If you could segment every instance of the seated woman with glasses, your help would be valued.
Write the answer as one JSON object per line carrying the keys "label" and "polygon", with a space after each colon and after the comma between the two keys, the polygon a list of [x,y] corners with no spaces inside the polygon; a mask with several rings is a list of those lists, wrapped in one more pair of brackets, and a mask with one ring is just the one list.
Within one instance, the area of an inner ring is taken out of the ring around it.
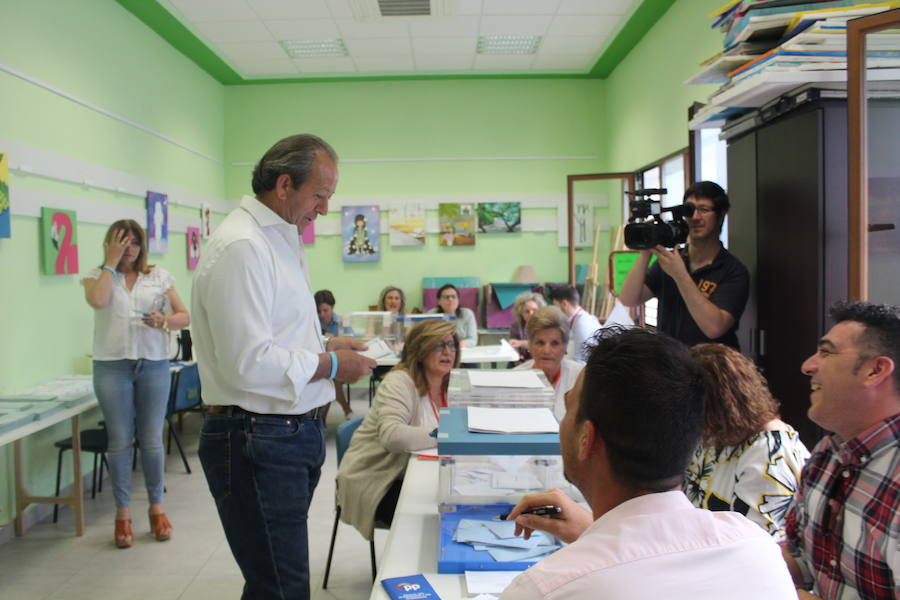
{"label": "seated woman with glasses", "polygon": [[796,490],[802,468],[810,454],[794,429],[779,419],[778,404],[771,394],[766,381],[753,362],[735,350],[721,344],[706,343],[692,347],[692,354],[703,376],[706,392],[704,403],[705,417],[703,437],[687,468],[683,489],[693,504],[699,508],[739,512],[756,523],[780,542],[784,537],[784,518]]}
{"label": "seated woman with glasses", "polygon": [[542,295],[534,292],[528,291],[518,295],[513,306],[513,312],[515,317],[514,321],[509,330],[510,344],[513,348],[517,349],[520,355],[520,360],[515,364],[519,364],[531,358],[528,348],[528,342],[526,328],[527,323],[531,316],[540,308],[546,306],[546,302]]}
{"label": "seated woman with glasses", "polygon": [[337,500],[343,521],[354,526],[367,539],[371,540],[375,523],[389,524],[392,520],[410,452],[435,448],[437,439],[429,435],[438,425],[440,407],[446,406],[450,370],[459,364],[459,342],[453,322],[429,319],[416,325],[408,333],[401,360],[386,376],[378,388],[370,411],[355,433],[339,467],[337,478]]}
{"label": "seated woman with glasses", "polygon": [[476,320],[473,311],[465,307],[460,307],[460,295],[458,289],[453,285],[448,283],[440,287],[438,291],[438,306],[427,311],[430,315],[439,313],[452,314],[456,316],[456,327],[461,347],[472,347],[477,345],[478,337]]}
{"label": "seated woman with glasses", "polygon": [[584,364],[565,358],[569,334],[567,319],[564,313],[556,306],[546,306],[536,310],[527,321],[526,330],[530,351],[532,358],[516,367],[515,370],[530,369],[541,369],[554,388],[554,414],[560,422],[565,415],[565,394],[573,387]]}

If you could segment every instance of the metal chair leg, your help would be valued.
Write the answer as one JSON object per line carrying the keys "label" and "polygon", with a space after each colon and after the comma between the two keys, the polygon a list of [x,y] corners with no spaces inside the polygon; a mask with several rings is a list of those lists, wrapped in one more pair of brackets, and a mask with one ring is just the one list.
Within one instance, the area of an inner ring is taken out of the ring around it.
{"label": "metal chair leg", "polygon": [[189,475],[192,472],[188,462],[184,451],[177,433],[174,429],[173,424],[171,420],[171,416],[167,416],[166,419],[168,423],[169,427],[169,432],[175,441],[177,447],[183,461],[186,470]]}
{"label": "metal chair leg", "polygon": [[375,535],[373,530],[372,538],[369,542],[372,575],[373,583],[376,579],[376,561],[375,552],[374,535]]}
{"label": "metal chair leg", "polygon": [[92,500],[96,498],[97,482],[98,456],[98,453],[94,452],[93,455],[93,460],[92,483],[91,496]]}
{"label": "metal chair leg", "polygon": [[[64,449],[60,448],[58,455],[58,461],[56,479],[55,496],[59,496],[61,483],[61,477],[62,461]],[[56,523],[58,519],[59,504],[54,504],[53,523]]]}
{"label": "metal chair leg", "polygon": [[329,577],[336,537],[337,530],[341,513],[341,507],[337,506],[330,543],[323,583],[323,589],[327,589],[327,585]]}

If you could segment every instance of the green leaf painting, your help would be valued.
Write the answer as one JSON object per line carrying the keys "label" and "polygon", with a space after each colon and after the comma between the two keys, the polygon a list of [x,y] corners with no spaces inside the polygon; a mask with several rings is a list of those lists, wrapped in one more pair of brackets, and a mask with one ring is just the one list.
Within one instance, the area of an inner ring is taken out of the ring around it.
{"label": "green leaf painting", "polygon": [[500,202],[496,203],[481,203],[477,204],[478,224],[479,232],[486,233],[514,233],[521,232],[521,203],[517,202]]}

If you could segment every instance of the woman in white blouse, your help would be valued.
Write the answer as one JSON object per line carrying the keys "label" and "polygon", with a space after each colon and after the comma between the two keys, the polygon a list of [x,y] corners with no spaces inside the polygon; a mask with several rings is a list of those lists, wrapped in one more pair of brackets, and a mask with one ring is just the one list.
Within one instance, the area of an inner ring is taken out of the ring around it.
{"label": "woman in white blouse", "polygon": [[536,310],[527,321],[526,328],[529,349],[532,358],[517,366],[515,370],[530,369],[541,369],[554,388],[554,414],[559,422],[565,417],[565,394],[573,387],[584,364],[565,358],[569,334],[569,328],[565,314],[557,306],[545,306]]}
{"label": "woman in white blouse", "polygon": [[441,320],[428,320],[415,325],[407,335],[401,362],[388,373],[378,388],[370,411],[353,436],[350,445],[341,462],[337,476],[337,497],[343,521],[356,527],[366,539],[372,539],[374,522],[389,524],[392,519],[410,452],[434,448],[437,444],[436,438],[429,435],[438,425],[440,407],[447,405],[447,388],[450,370],[459,364],[459,342],[454,323]]}
{"label": "woman in white blouse", "polygon": [[134,220],[120,220],[110,226],[103,241],[105,260],[101,266],[88,272],[83,281],[87,303],[95,310],[93,365],[94,389],[104,416],[108,437],[108,458],[116,506],[115,543],[120,549],[131,546],[133,539],[130,510],[131,454],[135,437],[139,443],[143,472],[150,503],[149,512],[151,532],[159,542],[171,538],[172,526],[165,514],[162,504],[164,486],[162,432],[170,386],[169,357],[169,331],[186,327],[189,323],[189,314],[174,288],[174,279],[165,269],[147,264],[146,236],[141,226]]}
{"label": "woman in white blouse", "polygon": [[738,352],[721,344],[700,344],[692,348],[692,354],[703,376],[706,392],[704,404],[705,416],[703,439],[688,465],[683,488],[694,506],[711,510],[729,510],[742,513],[780,541],[784,538],[784,518],[796,490],[802,468],[810,454],[794,428],[779,419],[778,405],[769,390],[766,380],[751,361]]}

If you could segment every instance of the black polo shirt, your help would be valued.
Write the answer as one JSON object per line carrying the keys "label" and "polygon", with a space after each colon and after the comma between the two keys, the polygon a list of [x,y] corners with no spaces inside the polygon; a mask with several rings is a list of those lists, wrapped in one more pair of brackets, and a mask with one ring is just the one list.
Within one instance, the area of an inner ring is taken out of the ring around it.
{"label": "black polo shirt", "polygon": [[[700,268],[690,274],[703,295],[718,307],[727,311],[734,317],[734,326],[718,339],[710,339],[704,335],[691,316],[674,280],[662,270],[657,261],[650,267],[644,282],[658,299],[658,329],[689,345],[710,342],[717,342],[739,350],[736,332],[749,295],[749,273],[746,267],[723,246],[711,264]],[[680,253],[690,273],[687,246]]]}

